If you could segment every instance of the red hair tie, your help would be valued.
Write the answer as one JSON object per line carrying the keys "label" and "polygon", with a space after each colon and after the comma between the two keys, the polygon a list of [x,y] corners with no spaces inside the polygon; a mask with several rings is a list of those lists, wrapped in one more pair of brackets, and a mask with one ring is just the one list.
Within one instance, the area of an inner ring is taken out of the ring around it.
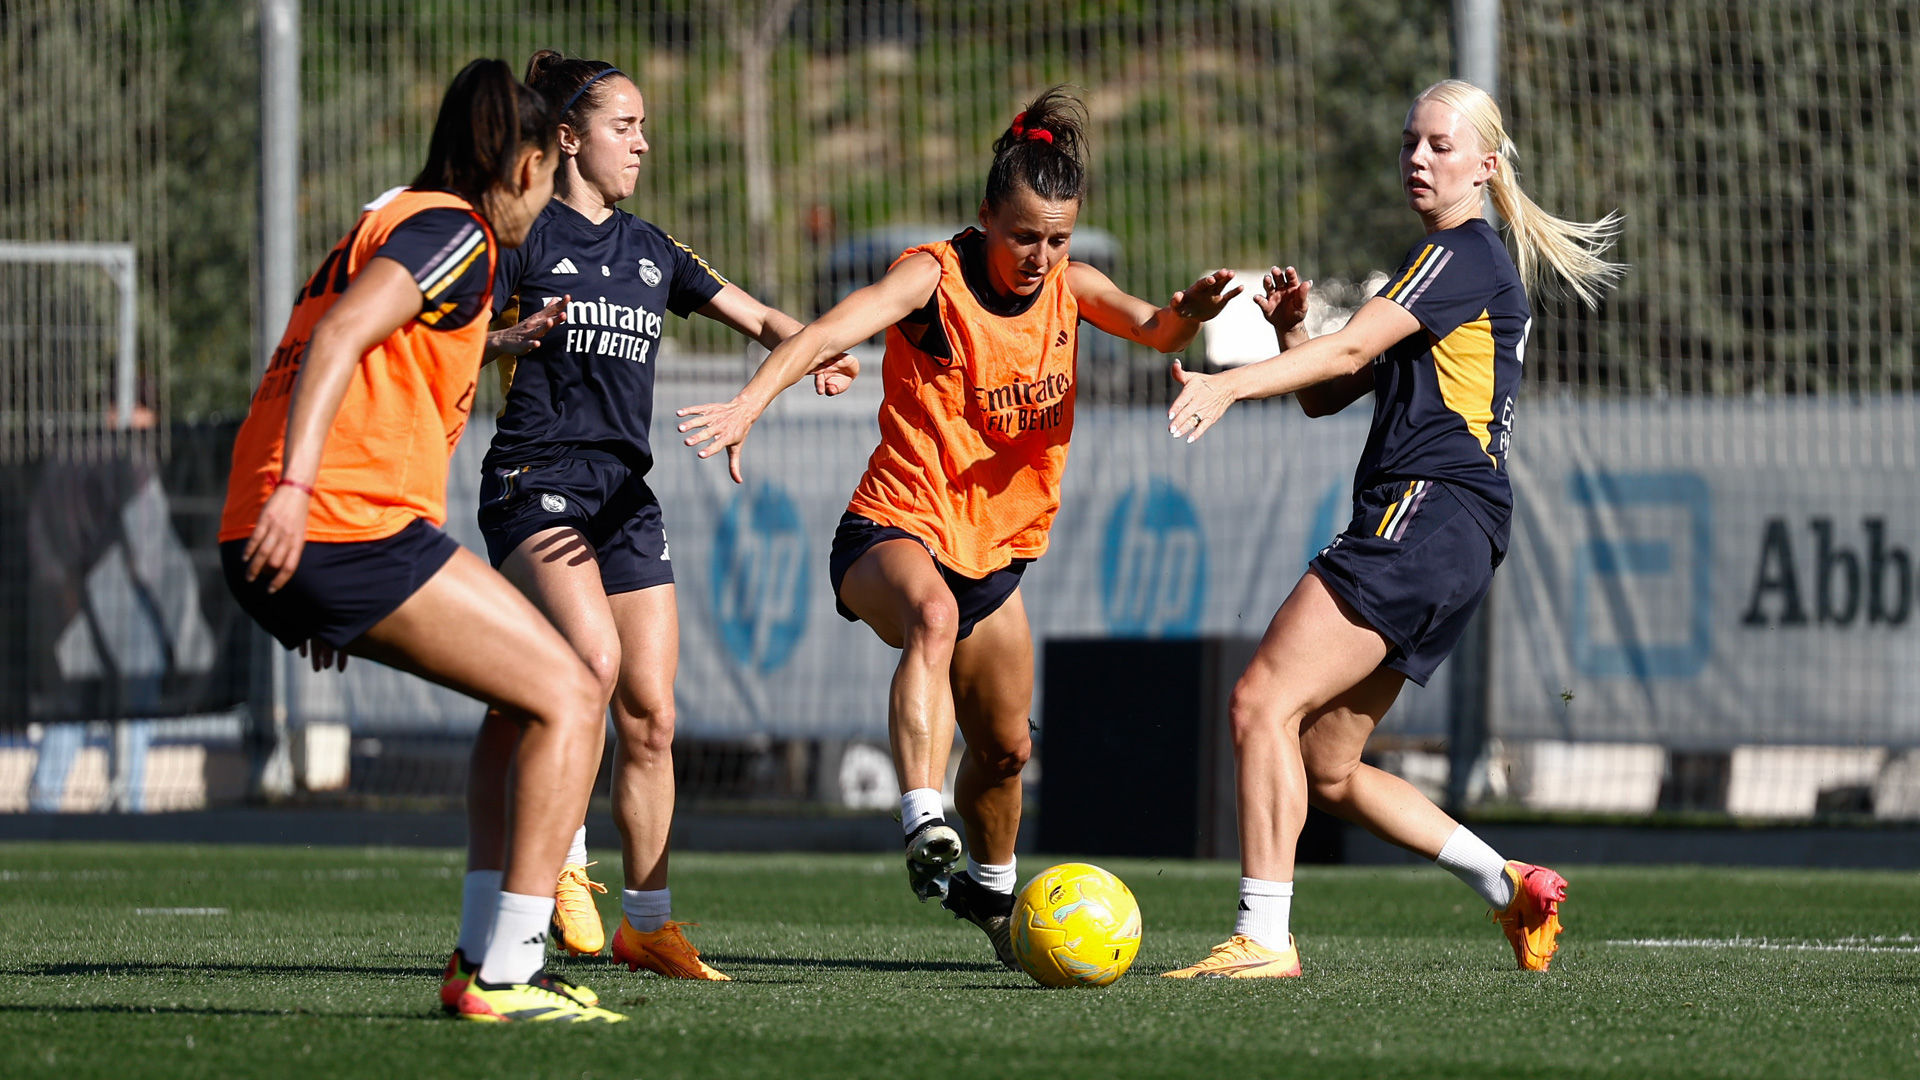
{"label": "red hair tie", "polygon": [[1026,112],[1022,111],[1016,115],[1011,124],[1011,132],[1019,139],[1044,141],[1050,144],[1054,143],[1054,136],[1051,131],[1043,128],[1038,128],[1028,131],[1024,126]]}

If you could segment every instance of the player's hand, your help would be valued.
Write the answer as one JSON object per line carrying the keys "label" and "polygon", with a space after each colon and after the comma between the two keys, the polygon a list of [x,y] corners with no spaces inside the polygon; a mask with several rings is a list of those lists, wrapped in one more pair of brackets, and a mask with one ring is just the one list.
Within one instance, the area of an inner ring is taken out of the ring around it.
{"label": "player's hand", "polygon": [[1226,292],[1234,277],[1234,271],[1222,268],[1201,276],[1189,288],[1174,292],[1168,305],[1180,317],[1196,321],[1207,321],[1218,315],[1228,301],[1244,290],[1237,286]]}
{"label": "player's hand", "polygon": [[1168,412],[1170,434],[1177,438],[1184,435],[1187,443],[1193,443],[1212,426],[1237,399],[1223,382],[1221,376],[1188,372],[1177,358],[1172,365],[1172,376],[1183,388]]}
{"label": "player's hand", "polygon": [[491,353],[520,357],[533,350],[550,330],[566,320],[566,306],[570,299],[569,295],[551,301],[543,308],[511,327],[487,334],[486,345]]}
{"label": "player's hand", "polygon": [[1294,267],[1272,267],[1262,278],[1263,293],[1254,298],[1263,315],[1279,334],[1284,335],[1300,327],[1304,321],[1308,307],[1308,296],[1313,282],[1301,279]]}
{"label": "player's hand", "polygon": [[317,639],[309,639],[298,646],[299,654],[309,657],[313,672],[321,672],[332,666],[337,671],[344,672],[348,659],[348,654],[343,650],[337,651],[331,646]]}
{"label": "player's hand", "polygon": [[685,446],[698,447],[697,455],[704,460],[724,448],[728,455],[729,474],[735,483],[742,483],[741,461],[742,445],[753,424],[761,414],[762,408],[737,397],[729,402],[700,405],[677,410],[676,415],[683,419],[677,429],[688,436],[684,439]]}
{"label": "player's hand", "polygon": [[835,396],[846,391],[857,377],[860,369],[859,361],[850,354],[842,353],[816,367],[812,373],[816,394],[824,396]]}
{"label": "player's hand", "polygon": [[273,492],[262,509],[258,522],[241,553],[246,566],[246,581],[254,581],[266,572],[269,576],[267,592],[276,592],[288,581],[297,569],[304,546],[309,512],[309,495],[291,484],[283,484]]}

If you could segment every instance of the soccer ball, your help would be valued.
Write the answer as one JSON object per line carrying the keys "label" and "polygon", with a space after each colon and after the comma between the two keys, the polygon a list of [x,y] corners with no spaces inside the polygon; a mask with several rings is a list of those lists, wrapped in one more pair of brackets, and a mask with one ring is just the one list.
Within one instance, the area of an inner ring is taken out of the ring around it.
{"label": "soccer ball", "polygon": [[1111,873],[1091,864],[1069,863],[1051,867],[1030,880],[1018,893],[1011,921],[1012,946],[1020,966],[1039,983],[1048,987],[1105,986],[1120,978],[1133,963],[1139,947],[1142,925],[1137,902],[1127,886]]}

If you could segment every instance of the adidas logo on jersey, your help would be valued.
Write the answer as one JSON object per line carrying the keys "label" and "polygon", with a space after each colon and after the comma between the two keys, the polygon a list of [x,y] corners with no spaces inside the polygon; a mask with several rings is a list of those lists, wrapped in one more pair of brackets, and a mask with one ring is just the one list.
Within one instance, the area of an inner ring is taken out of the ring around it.
{"label": "adidas logo on jersey", "polygon": [[1068,341],[1068,332],[1062,328],[1059,332],[1056,340],[1054,344],[1057,347],[1066,345]]}
{"label": "adidas logo on jersey", "polygon": [[563,258],[559,263],[554,266],[550,272],[557,275],[561,274],[574,275],[580,273],[569,258]]}

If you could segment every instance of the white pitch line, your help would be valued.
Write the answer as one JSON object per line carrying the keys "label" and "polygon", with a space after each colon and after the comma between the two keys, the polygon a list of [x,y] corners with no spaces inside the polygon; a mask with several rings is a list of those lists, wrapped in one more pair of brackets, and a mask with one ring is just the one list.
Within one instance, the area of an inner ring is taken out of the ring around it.
{"label": "white pitch line", "polygon": [[229,909],[222,907],[161,907],[157,908],[135,908],[133,914],[145,916],[222,916],[229,914]]}
{"label": "white pitch line", "polygon": [[1604,944],[1616,946],[1644,948],[1687,948],[1732,950],[1920,954],[1920,938],[1905,934],[1895,936],[1854,937],[1825,942],[1817,941],[1776,941],[1764,938],[1631,939],[1611,940]]}

